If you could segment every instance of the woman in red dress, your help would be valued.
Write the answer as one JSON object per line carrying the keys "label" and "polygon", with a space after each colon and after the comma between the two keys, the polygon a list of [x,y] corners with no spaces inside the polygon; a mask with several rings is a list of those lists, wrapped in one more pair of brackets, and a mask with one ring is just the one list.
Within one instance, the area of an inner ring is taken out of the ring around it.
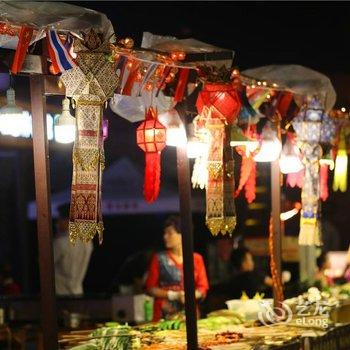
{"label": "woman in red dress", "polygon": [[[146,282],[146,288],[148,293],[155,298],[154,307],[153,321],[169,318],[176,313],[183,310],[184,304],[183,258],[182,255],[182,238],[180,228],[180,221],[178,217],[172,216],[165,221],[164,230],[164,241],[166,249],[154,255],[151,261]],[[203,259],[200,254],[194,253],[194,271],[196,294],[196,299],[199,301],[205,298],[207,292],[209,287],[206,271]]]}

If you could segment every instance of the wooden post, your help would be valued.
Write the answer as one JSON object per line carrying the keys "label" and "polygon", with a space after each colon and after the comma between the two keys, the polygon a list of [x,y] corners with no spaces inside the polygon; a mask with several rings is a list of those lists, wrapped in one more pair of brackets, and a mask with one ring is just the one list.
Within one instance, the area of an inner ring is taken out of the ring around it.
{"label": "wooden post", "polygon": [[35,184],[37,208],[37,220],[38,242],[40,278],[41,298],[41,320],[43,336],[43,345],[45,350],[54,350],[58,349],[57,327],[57,316],[55,290],[54,265],[52,229],[50,192],[51,194],[50,182],[48,144],[46,124],[46,111],[45,96],[44,77],[41,75],[30,75],[31,106],[32,111],[33,135],[34,168],[35,172]]}
{"label": "wooden post", "polygon": [[[186,145],[177,147],[177,166],[178,182],[180,206],[181,225],[182,237],[183,260],[185,299],[186,329],[187,337],[187,350],[195,350],[198,348],[197,327],[197,312],[195,294],[194,267],[193,250],[193,229],[191,205],[191,190],[190,173],[189,160],[187,156],[187,149]],[[184,109],[178,106],[177,110],[185,126],[186,126],[186,113]]]}
{"label": "wooden post", "polygon": [[[276,267],[279,278],[281,278],[282,238],[281,237],[281,223],[280,219],[281,207],[281,199],[280,174],[279,163],[278,159],[271,163],[271,210],[273,230],[274,250],[274,254]],[[279,303],[282,300],[277,300],[276,289],[274,285],[273,288],[274,302],[275,306],[280,306]]]}

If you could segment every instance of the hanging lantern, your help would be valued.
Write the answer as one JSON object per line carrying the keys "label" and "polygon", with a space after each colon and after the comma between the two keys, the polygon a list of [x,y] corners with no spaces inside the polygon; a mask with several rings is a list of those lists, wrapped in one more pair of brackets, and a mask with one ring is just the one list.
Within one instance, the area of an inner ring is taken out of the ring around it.
{"label": "hanging lantern", "polygon": [[296,173],[302,170],[304,166],[301,161],[299,148],[296,145],[293,136],[290,132],[287,136],[286,141],[282,149],[281,155],[279,161],[280,170],[282,174]]}
{"label": "hanging lantern", "polygon": [[[300,245],[321,245],[319,216],[320,207],[319,203],[320,197],[320,161],[322,154],[322,149],[319,143],[330,143],[334,137],[336,128],[333,120],[326,114],[319,101],[313,97],[308,106],[303,107],[298,116],[294,118],[292,124],[297,136],[298,145],[301,151],[305,168],[305,174],[302,189],[302,207],[300,223],[299,242]],[[326,195],[324,192],[322,196]]]}
{"label": "hanging lantern", "polygon": [[276,131],[272,129],[271,123],[269,120],[265,125],[262,131],[261,136],[261,144],[259,152],[255,155],[254,160],[257,162],[271,162],[277,160],[281,152],[282,146],[281,142],[279,139]]}
{"label": "hanging lantern", "polygon": [[196,105],[200,114],[205,106],[212,109],[212,117],[225,119],[228,124],[232,124],[237,118],[241,108],[241,101],[236,89],[231,84],[221,83],[206,83],[203,88],[203,90],[199,93]]}
{"label": "hanging lantern", "polygon": [[333,191],[337,191],[346,192],[347,188],[347,179],[348,159],[345,138],[345,133],[341,130],[339,144],[335,162],[335,166],[333,184]]}
{"label": "hanging lantern", "polygon": [[166,127],[158,121],[157,112],[152,106],[146,111],[145,120],[137,129],[136,133],[137,143],[140,148],[145,152],[145,168],[144,191],[144,197],[146,201],[150,203],[155,201],[159,195],[160,183],[160,174],[161,170],[160,163],[160,154],[166,145]]}

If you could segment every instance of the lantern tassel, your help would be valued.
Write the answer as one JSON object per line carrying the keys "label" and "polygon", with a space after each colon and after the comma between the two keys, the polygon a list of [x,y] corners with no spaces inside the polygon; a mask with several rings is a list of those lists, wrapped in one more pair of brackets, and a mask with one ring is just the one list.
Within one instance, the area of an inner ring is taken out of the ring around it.
{"label": "lantern tassel", "polygon": [[325,164],[321,164],[320,169],[320,197],[322,201],[326,201],[327,200],[329,195],[328,184],[328,165]]}
{"label": "lantern tassel", "polygon": [[144,197],[146,201],[150,203],[154,202],[157,198],[159,194],[160,188],[160,175],[161,171],[160,162],[160,152],[147,152],[145,155],[145,159],[146,163],[145,168],[144,191]]}
{"label": "lantern tassel", "polygon": [[249,176],[245,185],[245,197],[247,201],[249,204],[253,202],[255,200],[256,196],[256,164],[252,159],[252,166]]}

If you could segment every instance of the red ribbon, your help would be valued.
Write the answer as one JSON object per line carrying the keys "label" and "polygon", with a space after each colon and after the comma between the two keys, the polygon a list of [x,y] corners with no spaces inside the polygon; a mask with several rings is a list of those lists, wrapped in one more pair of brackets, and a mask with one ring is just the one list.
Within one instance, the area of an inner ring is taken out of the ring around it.
{"label": "red ribbon", "polygon": [[135,81],[136,80],[140,64],[135,62],[130,72],[126,83],[121,94],[131,96],[132,89]]}
{"label": "red ribbon", "polygon": [[11,69],[12,74],[16,74],[21,71],[24,60],[33,34],[33,28],[28,27],[26,26],[22,26],[21,29],[19,36],[19,39]]}
{"label": "red ribbon", "polygon": [[186,88],[189,76],[189,72],[190,72],[189,68],[181,68],[180,70],[178,83],[177,86],[174,97],[174,101],[177,102],[181,102],[184,96],[185,88]]}

